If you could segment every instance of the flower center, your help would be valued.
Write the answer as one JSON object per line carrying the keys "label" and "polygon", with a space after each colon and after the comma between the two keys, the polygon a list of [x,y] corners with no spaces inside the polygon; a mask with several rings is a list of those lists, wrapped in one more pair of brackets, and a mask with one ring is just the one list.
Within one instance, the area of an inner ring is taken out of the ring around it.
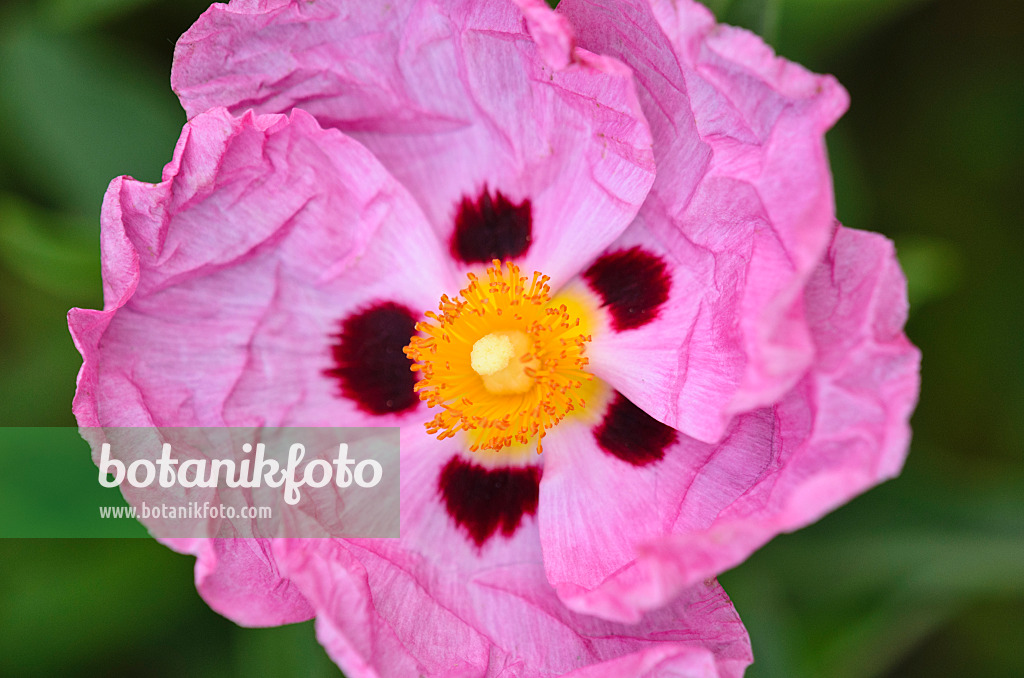
{"label": "flower center", "polygon": [[542,449],[541,441],[547,430],[563,420],[569,412],[586,407],[582,386],[594,378],[584,370],[589,361],[584,355],[586,345],[591,339],[580,319],[571,315],[566,304],[551,300],[547,277],[535,271],[531,280],[521,276],[517,265],[494,260],[487,272],[487,282],[469,273],[469,284],[455,300],[442,295],[438,313],[426,312],[427,319],[415,325],[421,336],[414,337],[404,351],[415,363],[411,368],[422,375],[415,388],[427,405],[441,409],[426,426],[428,433],[444,440],[464,430],[470,438],[470,450],[497,450],[536,440],[538,454]]}
{"label": "flower center", "polygon": [[531,354],[531,343],[528,335],[518,330],[493,332],[476,341],[473,346],[470,356],[472,369],[480,375],[485,388],[489,393],[501,395],[525,393],[535,386],[535,380],[533,376],[541,362]]}

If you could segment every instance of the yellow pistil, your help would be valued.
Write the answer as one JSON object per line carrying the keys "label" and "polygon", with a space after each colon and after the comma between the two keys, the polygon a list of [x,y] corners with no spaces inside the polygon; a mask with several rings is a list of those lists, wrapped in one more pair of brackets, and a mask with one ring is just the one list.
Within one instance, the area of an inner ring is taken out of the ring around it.
{"label": "yellow pistil", "polygon": [[419,333],[403,351],[415,362],[411,369],[422,372],[415,388],[428,406],[442,408],[426,426],[428,433],[444,440],[464,430],[469,437],[471,450],[499,450],[536,439],[537,453],[542,451],[541,441],[547,430],[563,420],[569,412],[587,407],[581,388],[594,378],[584,370],[589,360],[583,355],[590,337],[580,319],[569,314],[566,304],[552,303],[547,277],[535,271],[532,280],[519,276],[520,270],[514,263],[505,263],[505,272],[497,259],[487,271],[487,282],[469,273],[469,285],[454,299],[442,295],[438,313],[426,312],[428,319],[415,325]]}
{"label": "yellow pistil", "polygon": [[507,368],[515,353],[515,349],[509,336],[505,333],[492,333],[485,336],[474,343],[471,353],[471,365],[476,372],[482,376],[490,376]]}
{"label": "yellow pistil", "polygon": [[[532,343],[524,331],[513,331],[493,332],[483,337],[474,344],[471,353],[471,366],[481,377],[484,386],[490,393],[500,395],[522,394],[534,387],[535,379],[531,375],[540,365],[540,361],[531,354]],[[526,362],[521,359],[525,356],[530,357]]]}

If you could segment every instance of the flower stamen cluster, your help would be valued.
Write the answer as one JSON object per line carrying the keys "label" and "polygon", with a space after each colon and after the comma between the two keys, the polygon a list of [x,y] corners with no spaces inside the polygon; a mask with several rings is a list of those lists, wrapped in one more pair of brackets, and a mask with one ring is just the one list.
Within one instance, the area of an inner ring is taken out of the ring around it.
{"label": "flower stamen cluster", "polygon": [[587,407],[579,389],[594,377],[585,370],[589,360],[583,353],[592,336],[583,332],[580,318],[571,316],[565,304],[552,303],[548,277],[536,271],[531,280],[520,276],[519,266],[494,260],[484,282],[470,272],[468,285],[455,299],[442,295],[438,313],[430,312],[415,327],[422,335],[414,337],[404,351],[415,363],[411,368],[422,375],[415,387],[420,398],[440,410],[426,425],[427,432],[443,440],[465,430],[471,438],[470,450],[500,450],[516,444],[528,444],[536,438],[537,452],[542,452],[542,440],[547,430],[559,423],[572,411]]}

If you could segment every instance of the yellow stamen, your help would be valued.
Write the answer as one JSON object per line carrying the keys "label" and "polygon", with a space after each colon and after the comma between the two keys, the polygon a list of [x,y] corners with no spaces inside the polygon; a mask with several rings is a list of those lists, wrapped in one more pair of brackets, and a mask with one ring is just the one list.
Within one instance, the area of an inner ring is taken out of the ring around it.
{"label": "yellow stamen", "polygon": [[564,419],[570,411],[586,408],[581,386],[594,378],[584,370],[589,360],[583,355],[590,338],[578,317],[571,316],[566,305],[551,302],[548,277],[536,272],[531,280],[520,276],[516,264],[505,263],[506,272],[496,259],[488,270],[486,283],[469,273],[469,286],[454,299],[442,295],[438,313],[427,312],[428,320],[415,325],[419,333],[404,350],[415,363],[411,368],[422,373],[416,389],[429,406],[441,409],[426,426],[428,433],[444,440],[463,430],[468,433],[471,450],[498,450],[518,444],[528,444],[536,437],[538,453],[542,450],[541,441],[547,430]]}

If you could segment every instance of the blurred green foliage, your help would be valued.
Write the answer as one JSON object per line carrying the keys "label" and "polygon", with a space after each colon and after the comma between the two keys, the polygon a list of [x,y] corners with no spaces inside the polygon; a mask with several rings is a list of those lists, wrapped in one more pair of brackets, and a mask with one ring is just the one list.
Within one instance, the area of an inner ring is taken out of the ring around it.
{"label": "blurred green foliage", "polygon": [[[89,444],[79,435],[77,427],[5,427],[0,434],[0,513],[0,538],[17,537],[129,537],[150,538],[146,530],[138,521],[102,519],[98,507],[127,506],[118,488],[105,488],[97,482],[98,470],[93,463]],[[93,482],[83,482],[86,477],[92,477]]]}
{"label": "blurred green foliage", "polygon": [[[718,17],[762,33],[783,54],[817,71],[834,73],[852,94],[852,109],[829,136],[840,219],[848,225],[883,232],[894,239],[908,276],[913,305],[908,333],[924,352],[923,391],[914,422],[913,449],[904,475],[796,534],[780,537],[722,579],[751,632],[756,660],[749,677],[1024,676],[1024,510],[1024,339],[1024,231],[1019,224],[1024,208],[1024,16],[1018,0],[989,0],[968,5],[950,0],[708,0]],[[174,41],[207,6],[201,0],[21,0],[0,7],[0,426],[68,426],[78,357],[66,330],[65,312],[72,306],[96,308],[102,305],[98,268],[98,212],[105,185],[120,173],[155,182],[185,119],[167,83]],[[192,583],[192,560],[149,540],[2,540],[0,544],[0,675],[274,676],[339,674],[314,639],[311,623],[266,630],[240,629],[212,612],[199,598]],[[86,461],[78,473],[82,484],[94,483],[95,471]],[[12,502],[16,489],[0,482],[0,495]]]}

